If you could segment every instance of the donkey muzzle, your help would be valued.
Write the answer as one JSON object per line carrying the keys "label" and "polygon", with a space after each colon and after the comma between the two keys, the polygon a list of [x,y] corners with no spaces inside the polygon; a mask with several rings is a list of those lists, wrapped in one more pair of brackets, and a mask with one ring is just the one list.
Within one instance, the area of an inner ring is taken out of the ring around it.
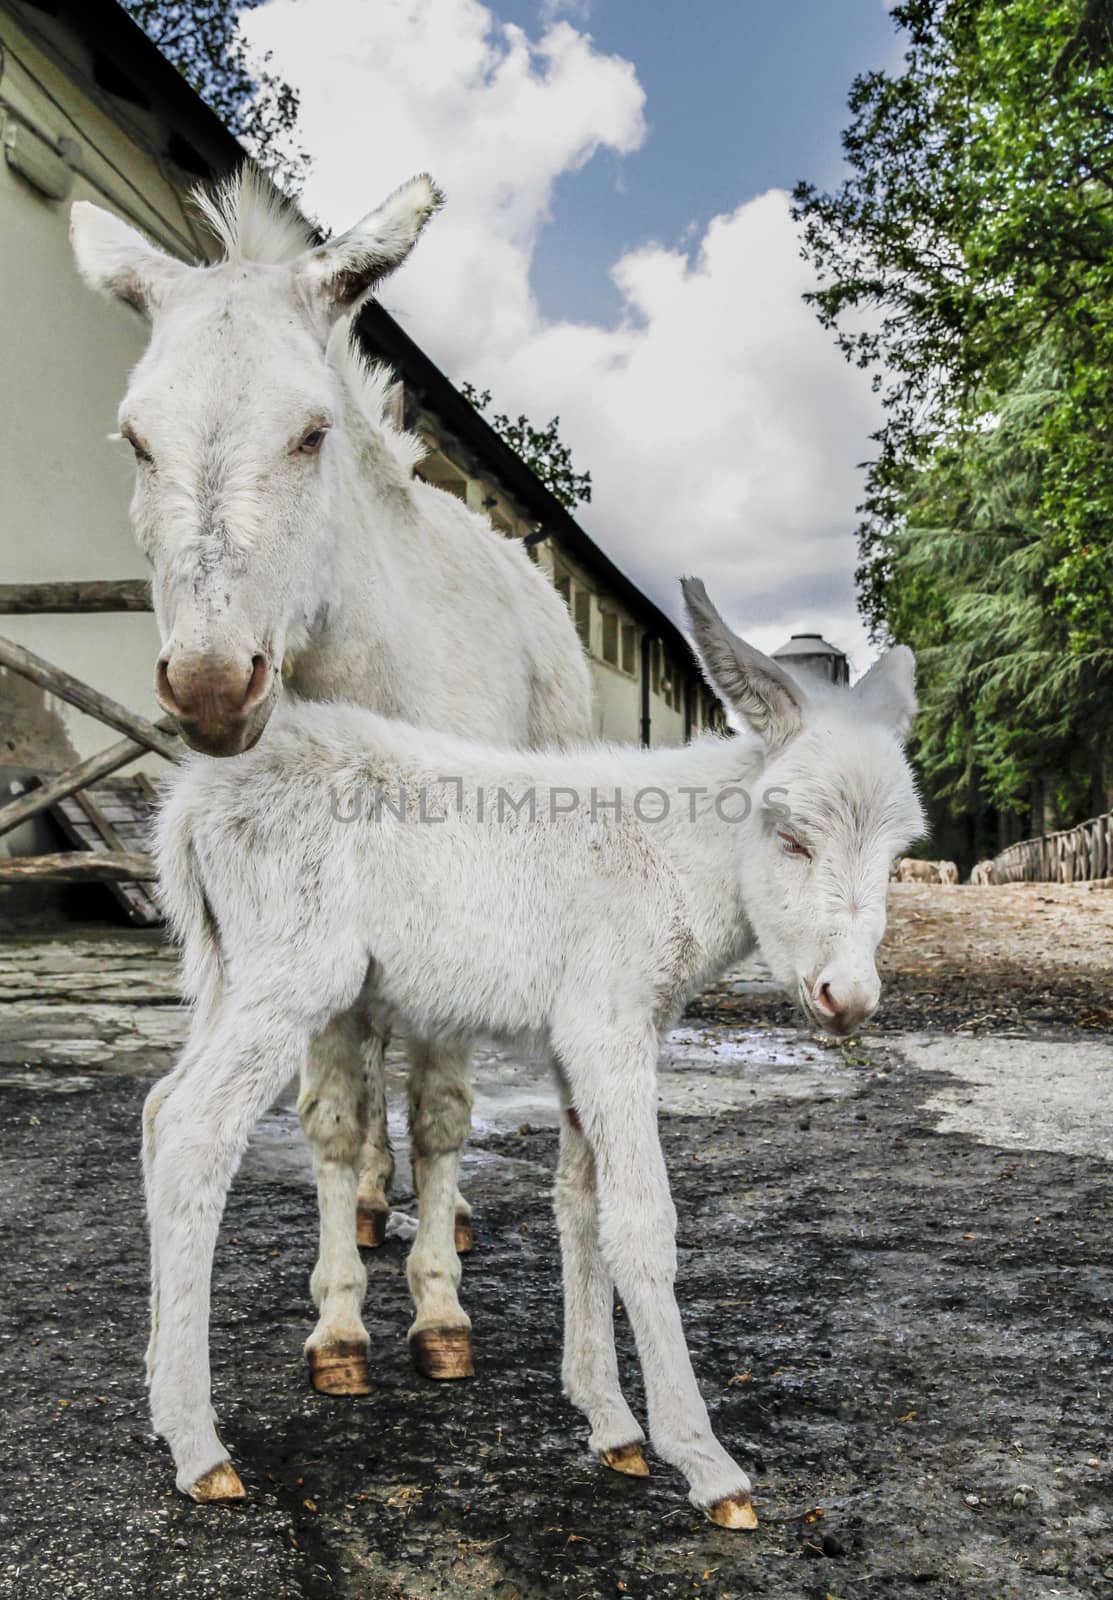
{"label": "donkey muzzle", "polygon": [[278,675],[264,654],[219,656],[170,648],[159,659],[156,671],[156,693],[162,708],[174,717],[182,737],[191,748],[213,756],[231,756],[249,749],[261,736],[278,690]]}

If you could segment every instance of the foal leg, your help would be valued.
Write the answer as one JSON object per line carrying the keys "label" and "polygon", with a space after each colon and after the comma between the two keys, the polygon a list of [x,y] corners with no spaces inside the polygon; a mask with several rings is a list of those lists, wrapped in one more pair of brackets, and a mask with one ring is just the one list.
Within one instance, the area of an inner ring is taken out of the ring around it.
{"label": "foal leg", "polygon": [[559,1160],[554,1199],[560,1240],[564,1299],[564,1335],[562,1380],[565,1396],[586,1416],[591,1426],[590,1445],[605,1465],[628,1475],[643,1477],[650,1475],[643,1448],[645,1436],[621,1393],[614,1340],[614,1287],[600,1250],[595,1161],[566,1084],[562,1083],[562,1111]]}
{"label": "foal leg", "polygon": [[241,1498],[244,1490],[216,1431],[211,1395],[208,1340],[211,1272],[216,1239],[228,1189],[254,1123],[298,1067],[309,1033],[297,1019],[258,1004],[236,1011],[228,1007],[191,1055],[189,1066],[163,1100],[157,1116],[157,1135],[150,1161],[148,1199],[154,1274],[152,1301],[158,1312],[150,1352],[149,1386],[153,1427],[171,1445],[179,1488],[200,1501]]}
{"label": "foal leg", "polygon": [[[151,1193],[153,1166],[158,1145],[158,1119],[165,1101],[185,1075],[193,1058],[200,1051],[204,1030],[195,1020],[179,1063],[170,1072],[156,1082],[145,1098],[142,1115],[142,1161],[145,1196],[149,1214],[151,1209]],[[159,1275],[153,1234],[149,1242],[150,1264],[150,1329],[146,1357],[147,1377],[150,1381],[159,1324],[159,1308],[158,1293]]]}
{"label": "foal leg", "polygon": [[748,1477],[716,1440],[693,1372],[674,1291],[676,1271],[675,1213],[656,1127],[656,1031],[588,1028],[580,1024],[554,1040],[596,1165],[600,1246],[634,1330],[645,1382],[653,1449],[688,1478],[691,1501],[722,1527],[756,1527]]}
{"label": "foal leg", "polygon": [[470,1129],[472,1095],[467,1076],[469,1049],[415,1042],[410,1047],[409,1112],[415,1188],[418,1195],[418,1228],[405,1270],[416,1312],[408,1335],[412,1358],[418,1371],[429,1378],[454,1379],[473,1375],[470,1320],[459,1304],[457,1293],[461,1272],[455,1240],[459,1154]]}
{"label": "foal leg", "polygon": [[314,1388],[330,1395],[363,1395],[371,1392],[368,1362],[369,1339],[360,1316],[368,1278],[356,1242],[358,1162],[367,1122],[367,1085],[362,1063],[363,1021],[357,1008],[335,1017],[323,1034],[312,1041],[302,1073],[298,1113],[316,1165],[321,1248],[309,1287],[320,1318],[304,1348]]}

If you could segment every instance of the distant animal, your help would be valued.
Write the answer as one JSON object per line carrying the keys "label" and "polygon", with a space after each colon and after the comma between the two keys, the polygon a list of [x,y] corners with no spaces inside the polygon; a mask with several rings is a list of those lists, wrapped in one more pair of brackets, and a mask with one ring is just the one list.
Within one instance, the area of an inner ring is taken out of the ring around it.
{"label": "distant animal", "polygon": [[937,884],[941,882],[939,864],[935,862],[905,857],[899,863],[899,881],[903,883],[920,883]]}
{"label": "distant animal", "polygon": [[[889,651],[853,689],[802,685],[727,629],[697,579],[684,584],[689,621],[710,683],[750,731],[668,750],[589,746],[561,754],[485,747],[348,706],[294,703],[278,712],[267,740],[235,762],[189,759],[174,779],[158,825],[157,856],[170,924],[184,944],[184,972],[196,1003],[189,1038],[175,1071],[148,1096],[143,1160],[153,1249],[149,1381],[153,1426],[171,1445],[179,1488],[201,1502],[244,1495],[211,1408],[208,1326],[213,1253],[228,1188],[254,1122],[298,1069],[310,1040],[358,1000],[415,1040],[448,1039],[461,1063],[476,1036],[529,1037],[547,1047],[563,1106],[556,1204],[565,1285],[564,1391],[590,1422],[590,1446],[608,1467],[645,1476],[644,1435],[620,1390],[611,1310],[616,1289],[637,1342],[654,1450],[687,1478],[691,1501],[723,1528],[755,1527],[749,1478],[715,1438],[690,1362],[675,1294],[677,1225],[657,1128],[657,1063],[661,1038],[689,998],[755,947],[815,1026],[845,1037],[870,1017],[881,995],[875,953],[885,928],[888,862],[922,830],[922,814],[901,744],[915,710],[913,654],[902,646]],[[469,1325],[445,1261],[435,1303],[419,1310],[414,1339],[449,1347]],[[422,1183],[410,1281],[430,1235],[453,1217],[452,1171]]]}
{"label": "distant animal", "polygon": [[993,860],[987,859],[976,864],[971,873],[970,884],[988,886],[996,883],[996,872]]}
{"label": "distant animal", "polygon": [[957,865],[951,861],[941,861],[937,863],[940,884],[946,885],[959,885],[960,877]]}
{"label": "distant animal", "polygon": [[[152,595],[162,643],[156,667],[157,694],[189,745],[212,756],[236,756],[262,737],[280,692],[316,700],[344,699],[426,727],[514,747],[562,746],[590,738],[590,682],[585,658],[564,602],[518,541],[503,537],[455,497],[414,477],[422,446],[390,420],[391,374],[365,364],[351,336],[351,318],[376,286],[405,259],[442,198],[427,175],[411,180],[348,232],[321,245],[249,168],[214,195],[199,194],[200,208],[227,251],[225,260],[202,269],[171,259],[117,217],[85,201],[73,205],[71,231],[78,265],[87,282],[141,310],[153,331],[120,405],[120,430],[137,457],[132,516],[138,541],[152,565]],[[360,1314],[367,1278],[357,1248],[383,1242],[394,1163],[387,1132],[383,1060],[387,1031],[373,1010],[355,995],[348,1015],[332,1017],[305,1062],[298,1108],[317,1171],[322,1243],[310,1287],[320,1318],[305,1347],[314,1385],[329,1394],[369,1392],[368,1337]],[[411,1120],[415,1182],[455,1189],[459,1153],[471,1124],[466,1059],[439,1035],[411,1060]],[[435,1213],[443,1235],[434,1249],[427,1228],[409,1266],[420,1322],[472,1237],[470,1207],[457,1192],[454,1214]],[[410,1344],[429,1377],[465,1376],[472,1360],[460,1341],[448,1366],[430,1348]]]}

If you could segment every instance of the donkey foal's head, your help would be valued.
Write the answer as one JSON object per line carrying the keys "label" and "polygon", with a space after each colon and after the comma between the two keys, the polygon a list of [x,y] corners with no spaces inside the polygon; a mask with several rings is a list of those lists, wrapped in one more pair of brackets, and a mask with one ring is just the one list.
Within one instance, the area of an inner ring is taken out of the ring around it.
{"label": "donkey foal's head", "polygon": [[119,411],[120,431],[137,457],[132,516],[138,542],[153,566],[153,596],[162,644],[156,670],[157,695],[192,747],[216,755],[232,755],[256,743],[275,700],[288,633],[307,628],[327,604],[337,482],[327,434],[342,418],[341,382],[325,357],[330,328],[406,257],[441,198],[429,177],[414,178],[345,235],[314,249],[303,226],[247,170],[200,207],[227,250],[227,259],[214,266],[191,267],[160,252],[114,215],[86,202],[74,204],[70,229],[79,270],[90,284],[138,308],[151,322],[151,340],[131,379]]}
{"label": "donkey foal's head", "polygon": [[777,664],[732,634],[713,607],[701,582],[692,579],[683,584],[690,622],[709,681],[730,707],[761,739],[766,752],[760,785],[764,803],[755,806],[739,830],[747,911],[764,954],[778,980],[797,996],[810,1021],[833,1033],[848,1035],[876,1010],[881,990],[874,957],[885,929],[890,862],[923,829],[922,813],[902,744],[916,710],[913,653],[903,646],[892,649],[850,690],[804,687]]}

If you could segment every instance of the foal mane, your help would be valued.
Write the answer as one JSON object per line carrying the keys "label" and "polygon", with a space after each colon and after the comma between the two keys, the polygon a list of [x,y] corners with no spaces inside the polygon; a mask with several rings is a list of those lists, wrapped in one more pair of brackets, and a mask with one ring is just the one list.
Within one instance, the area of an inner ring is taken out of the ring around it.
{"label": "foal mane", "polygon": [[288,265],[316,242],[310,227],[293,206],[257,168],[245,163],[238,171],[213,187],[198,185],[191,191],[192,202],[223,247],[226,259],[248,261],[264,265]]}

